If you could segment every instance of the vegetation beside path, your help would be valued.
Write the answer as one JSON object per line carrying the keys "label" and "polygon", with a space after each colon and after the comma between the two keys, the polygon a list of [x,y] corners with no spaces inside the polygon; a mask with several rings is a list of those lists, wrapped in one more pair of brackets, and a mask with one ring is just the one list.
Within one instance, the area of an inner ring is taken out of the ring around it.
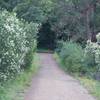
{"label": "vegetation beside path", "polygon": [[[55,49],[64,65],[64,70],[75,75],[81,76],[80,81],[82,78],[82,83],[91,88],[95,82],[94,89],[90,89],[98,97],[99,97],[100,90],[98,84],[100,80],[100,25],[100,4],[99,0],[0,0],[0,100],[11,100],[12,97],[17,90],[18,89],[17,85],[11,85],[14,84],[21,84],[26,83],[27,82],[22,82],[24,81],[30,77],[31,78],[30,76],[24,75],[24,71],[29,70],[32,59],[32,54],[33,56],[37,49],[42,49],[37,52],[47,52]],[[16,83],[21,81],[19,80],[24,80],[20,83]],[[86,77],[85,79],[82,77]],[[22,88],[21,85],[20,88]],[[86,84],[91,84],[89,85]]]}
{"label": "vegetation beside path", "polygon": [[19,75],[18,74],[14,80],[10,80],[4,84],[2,85],[4,86],[0,86],[0,100],[23,100],[24,98],[24,92],[26,91],[27,87],[31,86],[30,85],[30,82],[32,78],[32,77],[37,71],[39,67],[38,68],[39,64],[39,61],[38,63],[39,59],[37,54],[35,54],[34,59],[31,65],[30,69],[27,70],[23,72]]}
{"label": "vegetation beside path", "polygon": [[70,75],[74,76],[74,79],[75,77],[78,81],[79,79],[80,84],[82,84],[89,92],[91,94],[95,97],[98,99],[96,100],[100,100],[100,81],[98,81],[94,79],[87,76],[80,76],[79,73],[70,73],[67,69],[66,71],[66,66],[64,64],[61,60],[61,59],[56,52],[54,55],[54,57],[61,68],[62,69],[66,72],[71,74]]}
{"label": "vegetation beside path", "polygon": [[86,88],[87,88],[87,89],[91,94],[97,98],[97,100],[100,100],[100,82],[90,78],[84,77],[78,77],[79,80],[82,85]]}

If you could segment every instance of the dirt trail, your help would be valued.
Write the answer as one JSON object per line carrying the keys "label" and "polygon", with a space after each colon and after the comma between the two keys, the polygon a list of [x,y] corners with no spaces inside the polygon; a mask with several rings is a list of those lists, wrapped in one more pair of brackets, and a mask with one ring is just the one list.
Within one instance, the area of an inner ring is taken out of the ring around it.
{"label": "dirt trail", "polygon": [[38,55],[40,55],[41,66],[40,70],[36,76],[37,77],[33,77],[32,84],[27,93],[26,94],[25,99],[23,100],[96,100],[89,94],[88,94],[87,90],[82,87],[77,80],[76,80],[70,76],[65,74],[58,66],[53,58],[53,55],[51,54],[42,53]]}

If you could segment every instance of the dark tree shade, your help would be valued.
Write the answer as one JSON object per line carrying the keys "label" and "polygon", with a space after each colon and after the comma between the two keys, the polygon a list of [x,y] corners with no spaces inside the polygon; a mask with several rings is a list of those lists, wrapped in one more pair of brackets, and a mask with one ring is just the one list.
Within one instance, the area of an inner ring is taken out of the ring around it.
{"label": "dark tree shade", "polygon": [[48,23],[44,23],[40,29],[40,30],[38,34],[38,46],[39,48],[48,49],[54,49],[56,44],[55,43],[56,38],[55,34],[51,29],[51,25],[47,22]]}

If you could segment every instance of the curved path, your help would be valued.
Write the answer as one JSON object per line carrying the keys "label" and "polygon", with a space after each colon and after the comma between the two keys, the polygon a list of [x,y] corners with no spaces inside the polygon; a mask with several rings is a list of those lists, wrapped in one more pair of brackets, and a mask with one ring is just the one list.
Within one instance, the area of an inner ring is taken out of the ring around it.
{"label": "curved path", "polygon": [[27,92],[24,100],[95,100],[87,91],[87,90],[82,87],[77,80],[76,80],[70,76],[64,73],[58,66],[53,58],[53,55],[51,54],[42,53],[38,55],[40,55],[41,66],[40,70],[36,76],[32,78],[32,83],[31,87],[30,87],[28,92]]}

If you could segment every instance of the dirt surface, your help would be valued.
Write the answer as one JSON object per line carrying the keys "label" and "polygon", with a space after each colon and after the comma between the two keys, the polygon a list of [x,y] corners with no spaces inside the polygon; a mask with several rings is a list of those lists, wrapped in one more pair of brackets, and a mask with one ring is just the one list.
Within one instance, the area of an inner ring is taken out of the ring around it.
{"label": "dirt surface", "polygon": [[42,53],[40,53],[39,56],[40,56],[41,66],[40,70],[36,76],[34,77],[33,77],[31,85],[27,93],[26,94],[25,99],[23,100],[95,100],[88,92],[88,91],[81,86],[80,83],[69,75],[65,74],[58,66],[54,59],[52,54]]}

